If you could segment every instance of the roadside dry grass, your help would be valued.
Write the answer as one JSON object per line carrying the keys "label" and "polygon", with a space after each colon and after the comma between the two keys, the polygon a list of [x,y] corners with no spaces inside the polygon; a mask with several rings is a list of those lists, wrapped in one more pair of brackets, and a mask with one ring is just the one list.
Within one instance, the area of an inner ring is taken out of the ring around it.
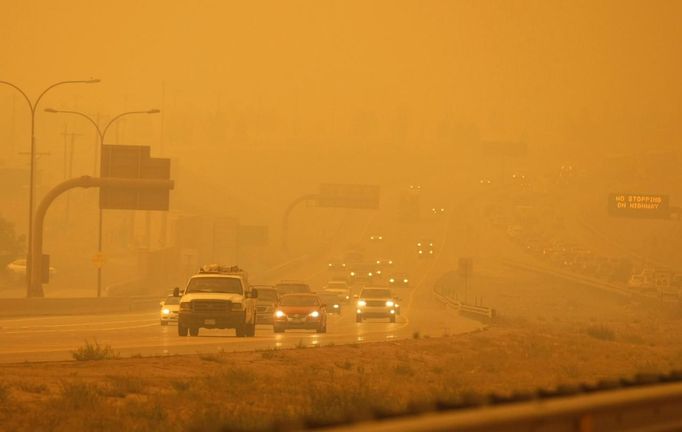
{"label": "roadside dry grass", "polygon": [[649,343],[640,331],[633,335],[643,339],[635,342],[623,330],[597,325],[592,333],[584,327],[558,331],[539,325],[505,323],[505,327],[460,337],[426,338],[371,344],[298,349],[154,358],[135,358],[92,361],[3,365],[0,371],[0,430],[62,431],[85,430],[120,431],[152,431],[216,430],[227,424],[227,430],[250,430],[267,428],[277,423],[297,422],[304,418],[327,421],[360,415],[370,409],[392,412],[442,399],[453,400],[475,393],[507,393],[581,382],[589,382],[642,372],[666,371],[682,367],[682,341],[672,334],[666,342]]}

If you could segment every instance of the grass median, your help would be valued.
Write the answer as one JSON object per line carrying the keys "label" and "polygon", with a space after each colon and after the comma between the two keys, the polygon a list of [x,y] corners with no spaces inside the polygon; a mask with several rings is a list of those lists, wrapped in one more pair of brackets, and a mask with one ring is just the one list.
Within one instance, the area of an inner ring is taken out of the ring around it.
{"label": "grass median", "polygon": [[589,382],[642,372],[661,372],[682,366],[682,352],[676,343],[654,344],[599,327],[557,331],[534,325],[507,323],[503,327],[464,336],[415,339],[380,343],[235,353],[218,352],[198,355],[143,358],[118,358],[90,361],[4,365],[0,373],[0,429],[60,431],[84,430],[121,431],[170,430],[262,430],[277,425],[301,425],[304,419],[313,424],[362,417],[372,411],[386,413],[399,412],[415,406],[426,406],[438,400],[455,401],[472,395],[493,392],[502,394],[572,383]]}

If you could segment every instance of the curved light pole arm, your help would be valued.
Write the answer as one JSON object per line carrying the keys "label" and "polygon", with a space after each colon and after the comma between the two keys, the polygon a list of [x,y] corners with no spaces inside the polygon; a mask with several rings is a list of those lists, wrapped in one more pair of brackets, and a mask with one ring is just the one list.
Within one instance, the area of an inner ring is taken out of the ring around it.
{"label": "curved light pole arm", "polygon": [[45,111],[50,113],[69,114],[77,115],[84,118],[93,125],[102,143],[103,139],[103,135],[101,130],[99,126],[95,120],[91,117],[84,113],[78,111],[62,110],[57,110],[49,108],[46,108]]}
{"label": "curved light pole arm", "polygon": [[49,86],[44,90],[40,94],[37,98],[33,106],[33,110],[37,109],[39,103],[43,96],[52,89],[58,86],[68,84],[86,84],[97,83],[101,81],[98,79],[92,79],[88,80],[71,80],[61,81],[53,84]]}
{"label": "curved light pole arm", "polygon": [[150,114],[159,113],[160,111],[156,109],[144,111],[132,111],[126,112],[119,114],[111,119],[105,126],[102,131],[101,135],[102,139],[102,145],[104,145],[104,139],[109,128],[113,123],[122,117],[130,115],[141,114]]}
{"label": "curved light pole arm", "polygon": [[11,87],[18,91],[24,98],[28,104],[31,111],[33,112],[34,108],[34,106],[27,94],[20,88],[16,85],[12,83],[5,81],[0,81],[0,84],[3,84]]}

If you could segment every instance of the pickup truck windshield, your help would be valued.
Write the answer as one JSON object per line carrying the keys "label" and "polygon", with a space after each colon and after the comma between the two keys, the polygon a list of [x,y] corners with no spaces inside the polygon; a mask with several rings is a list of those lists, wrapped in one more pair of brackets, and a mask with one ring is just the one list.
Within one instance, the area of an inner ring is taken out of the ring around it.
{"label": "pickup truck windshield", "polygon": [[230,293],[243,295],[241,279],[230,277],[198,277],[190,280],[190,281],[184,294],[193,293]]}

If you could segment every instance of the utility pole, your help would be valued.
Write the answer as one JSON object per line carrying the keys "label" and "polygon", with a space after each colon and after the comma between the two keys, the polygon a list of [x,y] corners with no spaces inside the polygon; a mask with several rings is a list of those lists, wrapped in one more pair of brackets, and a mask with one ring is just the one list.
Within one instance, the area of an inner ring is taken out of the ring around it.
{"label": "utility pole", "polygon": [[[62,134],[64,141],[64,156],[63,179],[64,181],[72,177],[73,167],[73,162],[75,143],[76,136],[80,136],[83,134],[68,131],[68,125],[65,124]],[[67,194],[65,198],[65,211],[64,218],[65,224],[68,224],[70,211],[70,194]]]}

